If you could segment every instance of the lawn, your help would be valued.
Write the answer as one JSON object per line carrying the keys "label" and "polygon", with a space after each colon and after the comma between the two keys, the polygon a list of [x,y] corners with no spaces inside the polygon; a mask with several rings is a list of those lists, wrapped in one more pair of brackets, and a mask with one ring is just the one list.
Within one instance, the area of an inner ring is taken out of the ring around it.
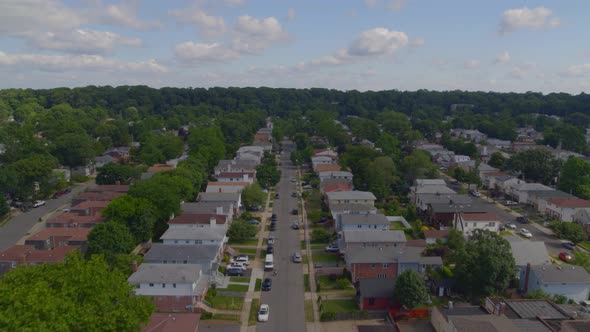
{"label": "lawn", "polygon": [[590,250],[590,242],[579,242],[581,243],[577,243],[581,246],[589,250]]}
{"label": "lawn", "polygon": [[507,235],[514,235],[514,233],[510,231],[506,230],[502,231],[501,230],[499,234],[502,236]]}
{"label": "lawn", "polygon": [[406,227],[399,221],[393,221],[390,226],[390,229],[402,229]]}
{"label": "lawn", "polygon": [[220,295],[218,294],[210,302],[213,308],[223,310],[241,310],[243,304],[244,298],[240,297],[236,297]]}
{"label": "lawn", "polygon": [[307,249],[306,248],[306,241],[304,240],[300,242],[300,248],[303,250]]}
{"label": "lawn", "polygon": [[349,300],[323,300],[322,303],[323,312],[354,312],[359,310],[357,304],[356,300],[353,299]]}
{"label": "lawn", "polygon": [[[335,280],[331,280],[329,276],[319,276],[317,280],[318,284],[319,283],[322,290],[331,289],[335,289],[337,286],[337,281]],[[350,282],[349,281],[348,286],[350,286]],[[341,277],[339,276],[339,278],[343,278]]]}
{"label": "lawn", "polygon": [[249,282],[250,280],[250,278],[248,277],[230,277],[230,282]]}
{"label": "lawn", "polygon": [[311,299],[307,299],[309,300],[305,300],[304,304],[305,316],[306,322],[312,322],[314,321],[313,304]]}
{"label": "lawn", "polygon": [[260,303],[260,299],[254,298],[256,299],[252,299],[251,307],[250,309],[248,321],[248,325],[251,326],[255,325],[257,320],[257,314],[259,307]]}
{"label": "lawn", "polygon": [[261,286],[262,280],[263,279],[257,278],[255,282],[255,291],[259,291],[261,290]]}
{"label": "lawn", "polygon": [[326,245],[325,243],[315,243],[310,245],[312,251],[313,250],[324,249]]}
{"label": "lawn", "polygon": [[249,286],[247,285],[229,284],[225,290],[227,291],[240,292],[247,292]]}
{"label": "lawn", "polygon": [[238,250],[240,254],[255,254],[257,249],[255,248],[237,248],[237,252]]}
{"label": "lawn", "polygon": [[304,274],[304,286],[305,292],[310,292],[310,281],[309,274]]}
{"label": "lawn", "polygon": [[312,257],[314,263],[329,262],[339,262],[340,260],[340,256],[336,254],[326,253],[314,253],[313,252]]}
{"label": "lawn", "polygon": [[219,314],[213,314],[212,318],[210,319],[229,321],[239,321],[240,319],[241,318],[237,315]]}
{"label": "lawn", "polygon": [[230,239],[228,242],[228,245],[242,245],[255,246],[258,244],[258,240],[257,238],[254,238],[250,239],[242,241],[234,241]]}

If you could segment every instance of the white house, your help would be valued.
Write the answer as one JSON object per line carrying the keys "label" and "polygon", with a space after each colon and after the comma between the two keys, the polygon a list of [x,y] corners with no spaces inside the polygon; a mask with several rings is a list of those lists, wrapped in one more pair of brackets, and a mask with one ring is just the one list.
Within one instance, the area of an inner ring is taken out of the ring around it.
{"label": "white house", "polygon": [[335,158],[339,155],[338,154],[337,152],[332,150],[333,149],[317,149],[319,150],[314,150],[314,156],[327,156]]}
{"label": "white house", "polygon": [[495,181],[496,187],[497,189],[505,194],[510,195],[512,186],[517,185],[524,184],[525,182],[524,181],[513,176],[507,176],[509,177],[505,177],[497,178]]}
{"label": "white house", "polygon": [[526,204],[528,200],[528,193],[532,191],[550,190],[554,190],[554,189],[539,183],[522,183],[510,185],[509,190],[506,194],[513,196],[514,200],[520,203]]}
{"label": "white house", "polygon": [[356,230],[376,230],[380,231],[385,230],[389,230],[390,222],[385,215],[379,214],[347,214],[341,215],[337,223],[337,230],[341,231]]}
{"label": "white house", "polygon": [[533,206],[539,213],[544,213],[546,209],[548,200],[555,198],[574,198],[576,197],[565,192],[558,190],[540,190],[538,191],[532,191],[528,193],[528,198],[526,204]]}
{"label": "white house", "polygon": [[472,159],[468,156],[464,155],[455,155],[451,157],[451,162],[454,163],[460,163],[469,161]]}
{"label": "white house", "polygon": [[417,205],[423,195],[438,195],[442,196],[449,195],[453,195],[457,193],[450,188],[445,185],[429,185],[413,186],[409,188],[409,197],[412,204]]}
{"label": "white house", "polygon": [[234,213],[237,214],[242,205],[241,202],[241,193],[230,193],[208,192],[202,192],[198,194],[197,201],[205,203],[232,203],[234,208]]}
{"label": "white house", "polygon": [[221,172],[215,176],[218,182],[245,182],[251,185],[254,181],[255,176],[255,172]]}
{"label": "white house", "polygon": [[353,180],[353,175],[351,172],[343,171],[322,171],[318,173],[318,176],[320,180],[320,182],[322,182],[327,179],[346,179]]}
{"label": "white house", "polygon": [[527,267],[528,277],[525,286],[525,293],[533,292],[539,289],[543,290],[547,294],[552,295],[562,295],[579,303],[580,302],[588,300],[590,289],[590,275],[582,266],[568,265],[537,265]]}
{"label": "white house", "polygon": [[455,229],[460,231],[467,237],[471,236],[476,229],[487,230],[498,233],[499,229],[499,222],[495,213],[460,213],[456,219],[454,227]]}
{"label": "white house", "polygon": [[212,193],[240,193],[244,188],[251,183],[245,182],[231,182],[209,181],[205,192]]}
{"label": "white house", "polygon": [[543,241],[538,241],[524,240],[520,237],[516,236],[505,236],[509,243],[511,248],[511,253],[515,260],[517,271],[516,275],[519,280],[519,288],[524,289],[526,277],[526,273],[527,265],[540,265],[551,264],[551,258]]}
{"label": "white house", "polygon": [[570,222],[574,220],[574,214],[580,209],[586,208],[590,208],[590,201],[582,199],[576,198],[553,198],[548,200],[545,210],[545,214],[553,218],[557,219],[561,221]]}
{"label": "white house", "polygon": [[364,230],[345,230],[339,233],[339,243],[340,253],[343,254],[348,250],[352,250],[367,247],[404,247],[407,240],[404,232],[399,230],[388,230],[376,232],[373,230]]}
{"label": "white house", "polygon": [[329,156],[313,156],[311,159],[312,163],[312,167],[315,169],[318,165],[327,164],[335,164],[337,159],[335,157]]}
{"label": "white house", "polygon": [[575,212],[573,217],[573,221],[578,223],[582,225],[586,231],[590,233],[590,208],[583,208],[579,209]]}
{"label": "white house", "polygon": [[255,161],[249,161],[245,160],[239,161],[235,160],[220,160],[214,170],[214,174],[217,175],[223,172],[255,172],[256,167],[257,165]]}
{"label": "white house", "polygon": [[333,192],[326,193],[326,195],[328,202],[328,206],[330,207],[337,204],[361,204],[374,206],[376,198],[371,192],[357,191],[337,191]]}
{"label": "white house", "polygon": [[170,227],[160,238],[164,244],[179,245],[195,244],[196,245],[207,245],[220,247],[227,242],[227,238],[225,234],[225,229],[216,227]]}
{"label": "white house", "polygon": [[209,274],[211,271],[216,269],[218,264],[222,257],[214,246],[183,245],[168,245],[160,243],[153,243],[149,250],[145,255],[144,260],[145,263],[160,264],[198,264],[202,269],[204,274]]}
{"label": "white house", "polygon": [[337,222],[340,220],[340,216],[348,214],[377,214],[377,208],[372,205],[366,204],[335,204],[330,207],[330,211],[334,220]]}

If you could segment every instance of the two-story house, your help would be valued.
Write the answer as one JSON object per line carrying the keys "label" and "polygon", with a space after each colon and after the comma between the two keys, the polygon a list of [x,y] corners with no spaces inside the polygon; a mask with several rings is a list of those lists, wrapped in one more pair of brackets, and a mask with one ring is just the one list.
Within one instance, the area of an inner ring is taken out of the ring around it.
{"label": "two-story house", "polygon": [[144,263],[161,264],[196,264],[200,265],[204,274],[208,274],[212,271],[216,271],[221,258],[220,254],[214,246],[201,245],[173,245],[158,243],[154,243],[144,257]]}
{"label": "two-story house", "polygon": [[499,229],[500,223],[495,213],[490,213],[486,212],[484,213],[461,213],[457,214],[457,218],[455,220],[454,229],[462,232],[465,237],[470,237],[476,229],[487,230],[496,233],[500,230]]}
{"label": "two-story house", "polygon": [[170,227],[160,238],[164,244],[175,245],[202,245],[215,247],[218,253],[222,256],[225,245],[228,239],[225,234],[226,230],[221,227]]}
{"label": "two-story house", "polygon": [[183,214],[205,214],[226,215],[229,220],[233,219],[235,207],[232,202],[204,202],[201,201],[197,202],[190,202],[182,204],[181,207]]}
{"label": "two-story house", "polygon": [[30,245],[39,250],[51,250],[63,246],[76,246],[81,247],[83,251],[86,247],[88,235],[91,229],[89,228],[78,228],[68,227],[66,228],[46,228],[31,236],[25,240],[25,245]]}
{"label": "two-story house", "polygon": [[545,214],[549,216],[558,220],[566,222],[570,222],[574,220],[574,216],[577,211],[581,209],[590,207],[590,200],[586,200],[577,198],[553,198],[548,200],[545,210]]}
{"label": "two-story house", "polygon": [[100,212],[106,208],[111,201],[84,201],[70,208],[70,212],[75,213],[81,215],[89,216],[93,216],[100,215]]}
{"label": "two-story house", "polygon": [[75,213],[67,212],[53,217],[46,221],[46,228],[72,227],[76,227],[91,228],[100,223],[104,222],[105,218],[99,215],[89,216],[79,215]]}
{"label": "two-story house", "polygon": [[168,222],[169,228],[182,227],[217,227],[222,229],[227,230],[228,227],[231,220],[227,215],[213,214],[182,214],[175,217]]}
{"label": "two-story house", "polygon": [[528,265],[526,270],[525,293],[533,292],[539,289],[550,295],[562,295],[578,303],[588,300],[590,289],[590,275],[583,267],[572,265]]}
{"label": "two-story house", "polygon": [[524,289],[526,277],[526,273],[527,265],[542,265],[551,264],[551,257],[550,257],[544,242],[538,241],[523,240],[519,237],[515,236],[505,237],[510,244],[512,256],[515,258],[516,272],[516,276],[519,281],[519,289]]}
{"label": "two-story house", "polygon": [[323,172],[319,172],[318,176],[321,182],[328,179],[344,179],[353,180],[354,177],[352,173],[347,171],[321,171]]}
{"label": "two-story house", "polygon": [[349,250],[355,250],[359,248],[372,247],[404,247],[407,240],[404,232],[399,230],[387,230],[381,231],[367,230],[361,229],[363,230],[345,230],[339,233],[339,237],[338,241],[341,255],[345,253]]}
{"label": "two-story house", "polygon": [[372,205],[360,204],[335,204],[330,207],[330,213],[337,224],[340,219],[340,216],[347,214],[377,214],[377,208]]}
{"label": "two-story house", "polygon": [[208,288],[208,279],[202,275],[201,266],[196,264],[156,264],[144,263],[128,278],[128,282],[136,287],[134,292],[138,295],[151,297],[156,307],[160,311],[176,312],[183,311],[193,311],[197,304],[204,299]]}
{"label": "two-story house", "polygon": [[540,213],[544,213],[546,209],[548,200],[555,198],[576,198],[576,197],[560,190],[541,190],[537,191],[532,191],[528,193],[528,197],[527,204],[532,206]]}
{"label": "two-story house", "polygon": [[80,248],[77,246],[70,246],[66,245],[57,247],[51,250],[40,250],[36,249],[31,245],[14,245],[0,252],[0,276],[16,268],[21,265],[25,265],[25,266],[60,262],[64,260],[66,255]]}
{"label": "two-story house", "polygon": [[376,197],[370,192],[358,191],[342,191],[338,192],[330,192],[326,194],[327,201],[330,208],[334,205],[339,204],[361,204],[374,206],[374,202],[376,201]]}
{"label": "two-story house", "polygon": [[335,164],[337,163],[337,159],[336,157],[328,156],[312,156],[311,159],[313,169],[317,169],[315,168],[319,165],[326,164]]}
{"label": "two-story house", "polygon": [[385,230],[389,230],[391,223],[385,215],[379,214],[345,214],[340,216],[338,220],[336,220],[336,227],[337,231],[358,230],[377,230],[381,231]]}
{"label": "two-story house", "polygon": [[209,181],[205,192],[229,193],[241,193],[243,189],[251,183],[245,182],[227,182],[213,181]]}
{"label": "two-story house", "polygon": [[354,188],[352,180],[348,179],[341,179],[331,178],[325,180],[320,183],[319,188],[321,193],[324,194],[335,191],[352,191]]}
{"label": "two-story house", "polygon": [[241,193],[230,193],[208,192],[210,193],[205,192],[198,193],[197,201],[205,203],[229,203],[233,204],[234,210],[234,214],[239,214],[241,206],[242,206],[241,201]]}
{"label": "two-story house", "polygon": [[220,182],[245,182],[251,185],[254,181],[255,176],[255,172],[222,172],[217,175],[216,176],[217,181]]}
{"label": "two-story house", "polygon": [[520,203],[526,204],[528,201],[528,196],[530,192],[535,191],[541,191],[554,190],[549,187],[539,183],[521,183],[519,184],[514,184],[509,186],[508,192],[504,193],[510,196],[516,201]]}
{"label": "two-story house", "polygon": [[239,162],[235,160],[220,160],[217,165],[214,169],[214,175],[216,176],[223,172],[255,172],[256,166],[257,165],[255,161],[249,161],[245,160]]}

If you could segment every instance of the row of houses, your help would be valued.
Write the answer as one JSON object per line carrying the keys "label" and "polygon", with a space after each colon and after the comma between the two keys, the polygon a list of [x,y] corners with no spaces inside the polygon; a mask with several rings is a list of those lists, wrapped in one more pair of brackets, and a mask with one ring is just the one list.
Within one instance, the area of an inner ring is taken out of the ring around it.
{"label": "row of houses", "polygon": [[88,189],[72,199],[72,207],[67,211],[52,217],[46,221],[46,227],[28,237],[23,244],[13,245],[0,253],[0,275],[4,274],[20,265],[33,265],[47,263],[53,263],[63,261],[66,255],[74,250],[86,251],[88,233],[96,225],[105,221],[100,212],[115,198],[128,192],[129,186],[125,185],[99,185]]}
{"label": "row of houses", "polygon": [[241,200],[241,190],[255,181],[256,167],[261,161],[267,149],[261,142],[270,142],[270,127],[258,131],[254,140],[260,144],[240,147],[233,160],[220,160],[214,171],[215,181],[209,182],[205,191],[198,194],[196,202],[183,203],[181,207],[182,213],[171,218],[168,223],[168,229],[160,236],[161,243],[153,243],[144,257],[144,262],[135,268],[134,273],[128,278],[128,282],[134,285],[136,294],[151,297],[158,312],[199,312],[203,306],[202,302],[210,286],[225,284],[227,278],[217,271],[222,260],[228,239],[226,233],[233,219],[240,214],[242,205]]}

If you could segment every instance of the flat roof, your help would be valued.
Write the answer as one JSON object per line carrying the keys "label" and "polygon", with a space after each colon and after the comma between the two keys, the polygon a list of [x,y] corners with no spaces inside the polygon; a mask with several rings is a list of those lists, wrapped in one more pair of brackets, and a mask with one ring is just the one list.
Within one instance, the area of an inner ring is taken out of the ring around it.
{"label": "flat roof", "polygon": [[226,231],[222,228],[218,227],[172,227],[167,230],[159,239],[166,240],[217,240],[221,241],[225,236]]}
{"label": "flat roof", "polygon": [[544,283],[555,283],[586,284],[590,285],[590,275],[582,266],[569,265],[563,264],[565,265],[537,265],[531,266],[531,272],[536,274],[539,280]]}
{"label": "flat roof", "polygon": [[505,303],[521,318],[534,319],[538,317],[546,319],[568,319],[569,317],[556,307],[546,300],[506,300]]}
{"label": "flat roof", "polygon": [[326,194],[329,200],[356,200],[360,199],[365,200],[376,200],[376,198],[373,193],[369,192],[361,191],[349,191],[345,192],[331,192]]}
{"label": "flat roof", "polygon": [[155,264],[145,263],[140,265],[137,271],[135,272],[128,278],[128,282],[133,283],[192,283],[197,282],[200,278],[201,266],[197,264]]}
{"label": "flat roof", "polygon": [[406,237],[404,232],[399,230],[388,230],[384,231],[366,230],[344,230],[343,232],[344,238],[346,242],[406,242]]}
{"label": "flat roof", "polygon": [[214,260],[218,252],[218,248],[214,246],[192,245],[172,245],[160,243],[154,243],[144,257],[146,261],[175,260]]}

